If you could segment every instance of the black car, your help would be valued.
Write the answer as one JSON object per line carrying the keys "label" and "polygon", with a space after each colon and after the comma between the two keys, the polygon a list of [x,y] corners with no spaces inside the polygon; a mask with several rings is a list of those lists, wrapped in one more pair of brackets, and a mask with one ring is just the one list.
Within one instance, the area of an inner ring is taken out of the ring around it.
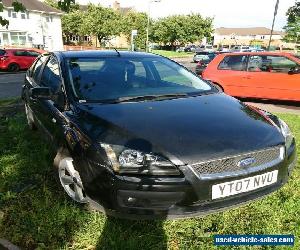
{"label": "black car", "polygon": [[56,145],[57,153],[54,161],[62,187],[73,200],[82,203],[89,203],[109,215],[131,218],[170,218],[203,215],[237,206],[268,194],[280,188],[288,179],[296,160],[295,141],[286,123],[269,113],[247,105],[219,91],[210,84],[171,60],[154,54],[110,51],[70,51],[45,54],[39,57],[28,71],[22,93],[25,104],[28,123],[31,128],[39,128],[43,136]]}

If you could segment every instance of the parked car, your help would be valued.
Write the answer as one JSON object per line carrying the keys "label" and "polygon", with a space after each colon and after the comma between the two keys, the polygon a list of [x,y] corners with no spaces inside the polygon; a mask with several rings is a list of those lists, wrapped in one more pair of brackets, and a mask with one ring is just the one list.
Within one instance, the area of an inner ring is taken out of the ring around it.
{"label": "parked car", "polygon": [[216,57],[217,53],[210,53],[208,54],[204,57],[201,59],[199,59],[197,64],[195,68],[195,73],[198,75],[202,75],[202,73],[209,63]]}
{"label": "parked car", "polygon": [[176,50],[176,52],[184,52],[185,51],[185,47],[177,47]]}
{"label": "parked car", "polygon": [[166,58],[154,54],[110,51],[65,51],[41,55],[27,72],[22,93],[29,127],[40,129],[43,137],[48,138],[57,149],[57,154],[54,161],[62,187],[71,198],[80,203],[89,203],[109,215],[136,219],[143,218],[166,218],[198,216],[236,206],[273,192],[286,183],[296,161],[296,152],[295,141],[287,124],[276,116],[245,104],[221,92],[180,65]]}
{"label": "parked car", "polygon": [[188,45],[184,48],[184,52],[194,52],[196,50],[197,46],[195,45]]}
{"label": "parked car", "polygon": [[204,59],[213,58],[215,57],[216,53],[212,52],[204,51],[199,51],[201,52],[196,52],[193,58],[193,62],[195,62],[195,63],[200,61]]}
{"label": "parked car", "polygon": [[206,51],[209,52],[214,52],[214,50],[213,45],[207,45],[209,44],[205,45],[202,45],[196,48],[195,51],[196,52]]}
{"label": "parked car", "polygon": [[199,57],[195,60],[198,60],[198,62],[195,68],[195,72],[196,74],[201,76],[202,74],[202,73],[207,66],[217,55],[223,53],[227,53],[222,51],[216,51],[218,52],[210,53],[205,54],[207,55],[202,55],[202,56],[200,59]]}
{"label": "parked car", "polygon": [[250,46],[236,46],[230,51],[233,52],[251,52],[251,50]]}
{"label": "parked car", "polygon": [[213,82],[231,96],[242,97],[261,98],[266,99],[281,100],[300,101],[300,59],[289,53],[271,52],[253,52],[247,53],[230,53],[218,55],[207,67],[202,74],[203,78]]}
{"label": "parked car", "polygon": [[44,51],[39,50],[29,49],[1,49],[0,52],[0,69],[2,70],[6,70],[12,72],[16,72],[20,70],[24,70],[29,68],[37,57]]}

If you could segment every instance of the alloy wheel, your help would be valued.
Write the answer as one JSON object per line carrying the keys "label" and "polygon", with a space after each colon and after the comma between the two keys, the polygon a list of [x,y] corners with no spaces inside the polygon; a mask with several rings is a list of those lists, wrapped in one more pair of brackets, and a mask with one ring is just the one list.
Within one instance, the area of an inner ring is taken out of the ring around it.
{"label": "alloy wheel", "polygon": [[73,163],[73,159],[69,157],[68,157],[61,160],[58,167],[59,175],[60,182],[67,194],[75,201],[81,203],[88,203],[87,198],[84,191],[81,179],[79,173],[74,167]]}

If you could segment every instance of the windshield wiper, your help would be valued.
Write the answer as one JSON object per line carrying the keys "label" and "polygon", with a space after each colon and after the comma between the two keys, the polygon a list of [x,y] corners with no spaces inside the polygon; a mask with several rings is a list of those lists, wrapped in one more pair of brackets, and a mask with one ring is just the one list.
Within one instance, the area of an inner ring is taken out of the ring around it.
{"label": "windshield wiper", "polygon": [[138,101],[154,100],[158,100],[171,99],[183,97],[187,97],[188,95],[184,93],[177,93],[179,94],[174,94],[156,95],[148,95],[140,96],[126,97],[122,97],[115,100],[113,101],[117,103],[123,102]]}

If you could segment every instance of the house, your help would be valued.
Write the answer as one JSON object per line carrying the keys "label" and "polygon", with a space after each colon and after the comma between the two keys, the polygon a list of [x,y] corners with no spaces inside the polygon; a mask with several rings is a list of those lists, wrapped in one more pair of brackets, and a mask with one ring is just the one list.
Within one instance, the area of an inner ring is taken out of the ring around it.
{"label": "house", "polygon": [[1,16],[9,21],[9,27],[0,27],[0,47],[29,47],[42,48],[50,51],[63,49],[61,21],[62,11],[53,8],[38,0],[17,0],[25,6],[26,10],[25,12],[14,12],[12,5],[13,0],[2,0],[4,8],[3,12],[0,12]]}
{"label": "house", "polygon": [[[268,46],[271,30],[267,28],[263,27],[243,28],[226,28],[222,27],[214,30],[213,37],[213,44],[218,46],[222,45],[223,46],[243,45],[264,46]],[[282,39],[284,35],[284,33],[280,31],[273,31],[271,46],[279,47],[283,45]]]}

